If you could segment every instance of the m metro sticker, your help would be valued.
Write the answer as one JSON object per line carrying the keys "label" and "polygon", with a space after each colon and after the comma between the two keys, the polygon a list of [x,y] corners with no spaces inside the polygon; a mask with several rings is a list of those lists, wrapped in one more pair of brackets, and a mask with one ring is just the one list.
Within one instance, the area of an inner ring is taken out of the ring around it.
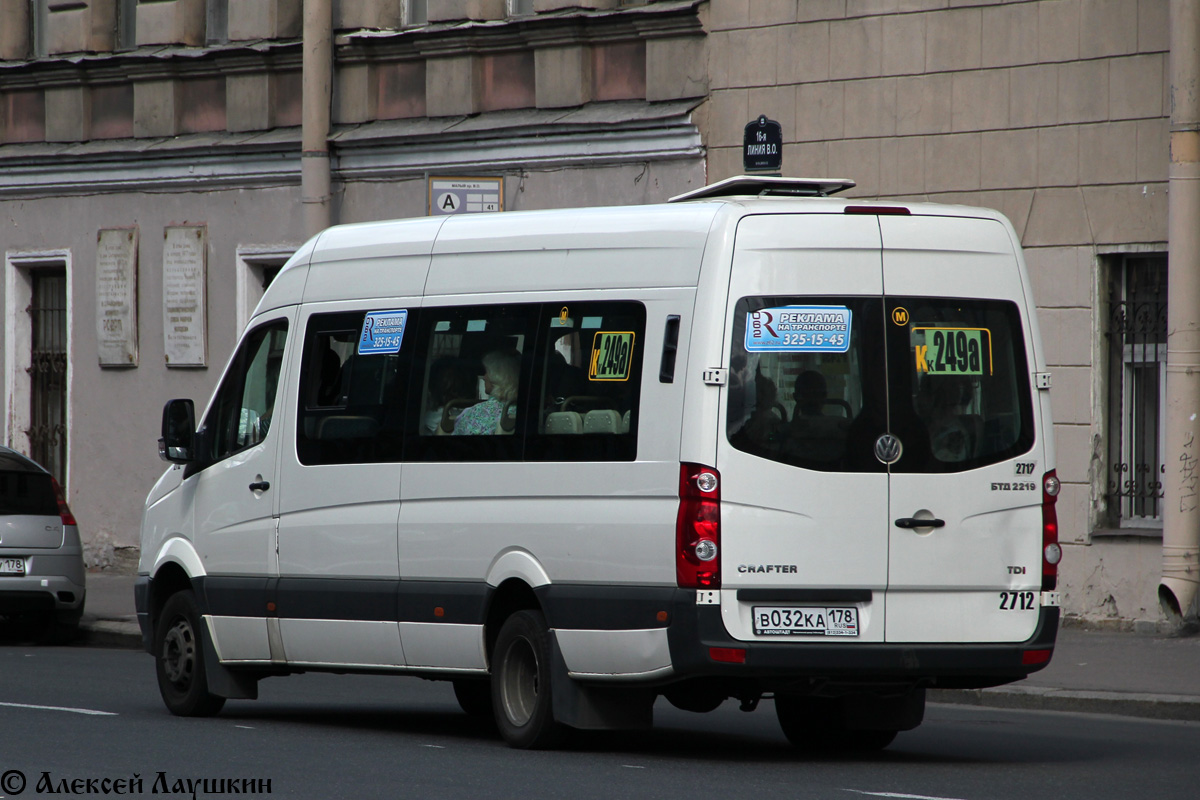
{"label": "m metro sticker", "polygon": [[357,353],[360,355],[397,354],[400,350],[407,319],[408,310],[371,311],[365,315],[358,343]]}
{"label": "m metro sticker", "polygon": [[916,372],[937,376],[953,375],[968,376],[991,376],[993,369],[990,329],[982,328],[946,327],[913,327],[911,334]]}
{"label": "m metro sticker", "polygon": [[787,352],[846,353],[849,348],[853,313],[846,306],[785,306],[748,312],[745,337],[745,349],[749,352]]}
{"label": "m metro sticker", "polygon": [[588,377],[589,381],[626,381],[629,377],[632,360],[635,336],[635,332],[620,332],[598,331],[594,334]]}

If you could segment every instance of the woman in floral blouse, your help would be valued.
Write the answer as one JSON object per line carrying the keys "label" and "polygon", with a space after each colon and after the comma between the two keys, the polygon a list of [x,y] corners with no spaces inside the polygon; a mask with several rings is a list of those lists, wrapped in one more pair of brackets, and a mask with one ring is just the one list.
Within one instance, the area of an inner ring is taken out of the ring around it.
{"label": "woman in floral blouse", "polygon": [[482,360],[485,371],[483,378],[487,399],[463,411],[454,423],[453,435],[493,435],[499,433],[501,416],[516,399],[520,368],[520,353],[515,350],[488,352]]}

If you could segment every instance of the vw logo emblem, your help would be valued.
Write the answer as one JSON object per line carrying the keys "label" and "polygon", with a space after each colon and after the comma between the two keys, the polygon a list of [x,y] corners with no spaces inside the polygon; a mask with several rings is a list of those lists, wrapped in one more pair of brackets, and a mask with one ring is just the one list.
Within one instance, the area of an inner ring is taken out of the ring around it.
{"label": "vw logo emblem", "polygon": [[885,433],[878,438],[874,446],[874,453],[878,460],[885,464],[893,464],[901,457],[903,449],[900,440],[895,436],[889,433]]}

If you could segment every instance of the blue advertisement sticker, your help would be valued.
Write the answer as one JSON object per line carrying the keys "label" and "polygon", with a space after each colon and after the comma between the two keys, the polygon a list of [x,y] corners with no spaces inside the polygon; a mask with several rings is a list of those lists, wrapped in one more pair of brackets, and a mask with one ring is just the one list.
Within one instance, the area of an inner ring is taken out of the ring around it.
{"label": "blue advertisement sticker", "polygon": [[357,349],[358,355],[387,354],[396,354],[400,350],[408,314],[407,310],[372,311],[365,315]]}
{"label": "blue advertisement sticker", "polygon": [[787,306],[765,309],[748,313],[746,322],[745,349],[749,352],[793,352],[844,353],[849,349],[852,315],[850,309],[844,306]]}

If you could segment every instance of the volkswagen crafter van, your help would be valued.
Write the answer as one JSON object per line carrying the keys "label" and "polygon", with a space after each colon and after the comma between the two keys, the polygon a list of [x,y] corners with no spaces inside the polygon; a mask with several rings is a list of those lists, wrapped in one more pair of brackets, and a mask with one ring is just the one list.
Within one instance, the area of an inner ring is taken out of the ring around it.
{"label": "volkswagen crafter van", "polygon": [[988,687],[1021,679],[1049,663],[1058,625],[1056,493],[1047,374],[1019,241],[1002,215],[977,208],[835,199],[850,181],[735,178],[655,206],[507,213],[336,226],[303,245],[268,288],[202,415],[185,399],[165,406],[160,454],[172,463],[146,500],[136,598],[139,620],[166,707],[179,716],[215,714],[227,699],[255,698],[259,679],[307,671],[394,673],[450,681],[465,712],[493,716],[505,740],[517,747],[549,747],[565,729],[648,727],[656,698],[701,713],[735,697],[747,711],[769,698],[787,737],[799,745],[878,749],[921,722],[927,688]]}

